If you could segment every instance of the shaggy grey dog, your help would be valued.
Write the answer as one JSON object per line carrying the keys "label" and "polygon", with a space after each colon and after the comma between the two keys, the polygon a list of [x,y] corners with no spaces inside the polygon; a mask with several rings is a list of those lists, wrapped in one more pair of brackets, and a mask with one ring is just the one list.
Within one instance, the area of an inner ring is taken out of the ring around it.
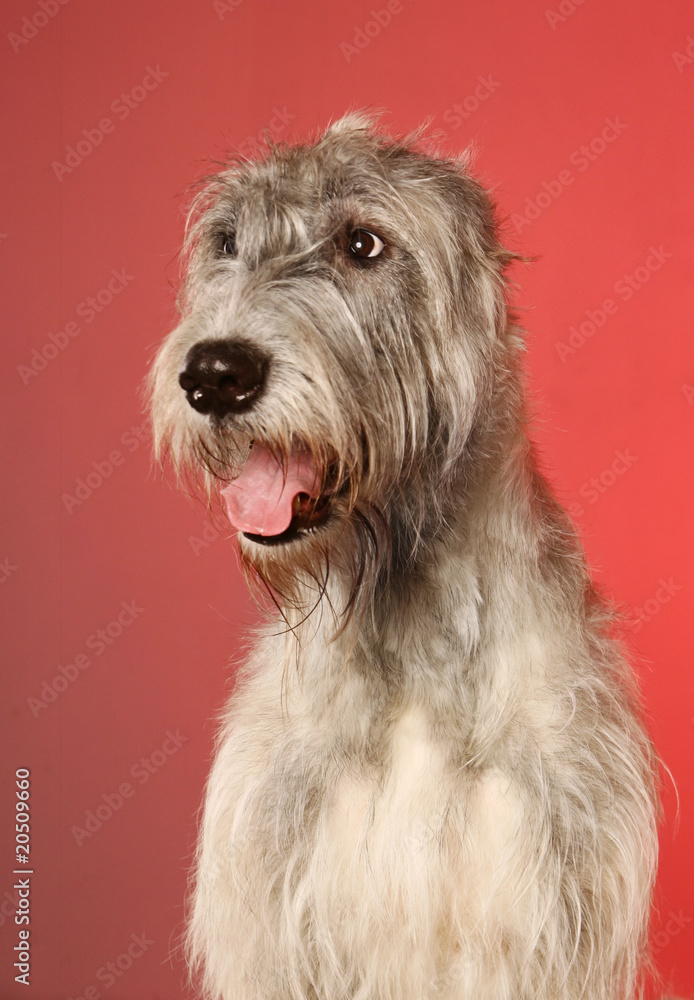
{"label": "shaggy grey dog", "polygon": [[513,255],[501,246],[489,197],[461,162],[426,155],[418,142],[389,139],[366,117],[351,114],[308,145],[274,148],[260,162],[234,162],[206,184],[192,209],[181,323],[163,344],[152,373],[156,444],[225,504],[251,578],[264,581],[278,608],[277,618],[261,630],[226,711],[207,791],[192,892],[187,942],[191,964],[206,996],[228,1000],[566,1000],[633,997],[642,978],[650,897],[656,862],[655,758],[640,719],[631,673],[611,632],[612,614],[591,583],[575,532],[538,470],[524,428],[522,343],[507,306],[504,272]]}

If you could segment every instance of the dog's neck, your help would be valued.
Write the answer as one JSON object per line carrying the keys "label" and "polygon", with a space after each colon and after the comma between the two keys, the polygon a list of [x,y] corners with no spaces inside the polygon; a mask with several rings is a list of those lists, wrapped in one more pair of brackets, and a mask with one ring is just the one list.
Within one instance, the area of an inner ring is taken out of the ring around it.
{"label": "dog's neck", "polygon": [[[537,468],[533,450],[520,419],[508,422],[504,435],[493,429],[494,448],[482,437],[475,448],[473,470],[461,469],[459,488],[445,514],[445,526],[420,548],[415,560],[393,573],[375,591],[370,613],[362,621],[359,645],[365,657],[380,665],[390,677],[414,686],[423,673],[448,673],[452,663],[475,671],[492,670],[502,644],[533,642],[543,631],[544,618],[575,620],[590,585],[573,528]],[[563,607],[555,607],[557,589],[547,585],[549,575],[561,575]],[[431,626],[432,608],[440,625],[432,635]],[[509,622],[515,622],[515,634],[509,634]]]}

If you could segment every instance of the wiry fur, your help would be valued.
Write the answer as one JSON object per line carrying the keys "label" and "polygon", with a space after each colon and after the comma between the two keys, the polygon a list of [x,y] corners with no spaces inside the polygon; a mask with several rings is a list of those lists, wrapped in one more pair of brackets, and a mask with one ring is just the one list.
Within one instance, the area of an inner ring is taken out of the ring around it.
{"label": "wiry fur", "polygon": [[[188,940],[191,963],[206,996],[228,1000],[577,1000],[625,1000],[635,995],[644,963],[649,903],[656,861],[654,760],[622,649],[611,635],[611,614],[591,584],[576,534],[537,469],[525,432],[519,337],[508,315],[503,272],[511,257],[500,245],[490,201],[464,164],[426,156],[410,142],[391,140],[366,118],[349,115],[307,146],[273,148],[261,163],[235,162],[208,183],[193,209],[182,322],[164,344],[153,371],[153,409],[158,447],[167,446],[178,468],[200,473],[210,492],[236,474],[253,439],[285,457],[300,444],[345,484],[328,523],[301,540],[268,549],[239,536],[243,557],[273,590],[289,628],[271,622],[260,636],[224,717],[208,787],[192,893]],[[272,359],[265,391],[248,413],[214,422],[189,408],[176,376],[191,345],[217,338],[257,344]],[[356,268],[341,250],[340,234],[351,224],[382,234],[389,250],[372,268]],[[219,243],[233,229],[239,256],[220,259]]]}

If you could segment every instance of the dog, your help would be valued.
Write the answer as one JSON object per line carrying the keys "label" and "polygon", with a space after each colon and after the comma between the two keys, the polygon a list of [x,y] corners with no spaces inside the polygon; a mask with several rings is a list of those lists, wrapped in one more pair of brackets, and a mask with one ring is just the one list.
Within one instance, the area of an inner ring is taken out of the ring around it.
{"label": "dog", "polygon": [[427,149],[421,134],[394,139],[369,115],[352,112],[303,145],[271,145],[259,161],[233,160],[195,196],[188,226],[180,324],[163,343],[151,373],[156,450],[224,506],[251,580],[264,585],[276,610],[261,628],[224,714],[206,794],[190,898],[186,945],[193,979],[205,997],[226,1000],[626,1000],[637,994],[648,966],[647,926],[656,861],[657,759],[643,723],[637,689],[615,629],[615,613],[593,587],[573,526],[539,470],[528,436],[522,372],[523,340],[509,304],[507,269],[516,255],[503,248],[492,200],[471,174],[468,158],[449,159]]}

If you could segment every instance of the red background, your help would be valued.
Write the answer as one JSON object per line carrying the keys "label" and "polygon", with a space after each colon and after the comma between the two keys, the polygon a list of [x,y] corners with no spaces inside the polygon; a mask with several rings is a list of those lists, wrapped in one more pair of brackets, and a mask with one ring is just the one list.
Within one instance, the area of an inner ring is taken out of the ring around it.
{"label": "red background", "polygon": [[[446,151],[477,144],[476,172],[494,191],[508,222],[508,243],[538,259],[514,272],[529,344],[528,367],[538,415],[534,431],[559,494],[573,509],[598,580],[637,621],[644,604],[649,610],[631,634],[652,731],[680,792],[680,819],[671,785],[666,785],[655,943],[666,986],[686,995],[694,980],[693,701],[691,622],[694,602],[691,520],[694,371],[691,269],[694,52],[694,12],[685,0],[562,1],[558,1],[401,0],[387,25],[367,24],[387,0],[344,3],[268,0],[66,3],[43,17],[37,0],[14,0],[2,7],[0,39],[5,112],[0,254],[3,271],[3,520],[0,579],[4,665],[2,795],[0,799],[0,996],[75,999],[91,986],[107,999],[185,996],[183,965],[172,952],[180,929],[185,880],[217,711],[231,675],[227,663],[256,614],[239,572],[232,542],[220,536],[198,545],[207,515],[152,471],[149,445],[126,435],[143,421],[140,385],[156,345],[172,325],[186,187],[232,144],[247,149],[264,127],[283,140],[312,131],[352,107],[383,107],[393,130],[408,130],[430,116]],[[13,772],[20,766],[32,771],[32,986],[13,983]],[[126,781],[135,793],[78,847],[72,828]],[[91,664],[40,710],[31,700],[81,653]],[[109,986],[97,974],[143,932],[151,945]],[[68,173],[55,165],[106,116],[114,126]],[[123,461],[77,505],[65,500],[84,478],[118,449]],[[88,322],[85,301],[107,286],[113,269],[127,271],[127,285]],[[92,635],[116,619],[125,600],[143,609],[101,652]],[[560,347],[607,299],[617,307],[570,355]],[[33,358],[71,321],[80,329],[40,370],[26,375]],[[598,139],[609,117],[623,130],[603,149]],[[155,753],[147,783],[140,784],[130,770]],[[158,755],[168,731],[180,733],[177,752]],[[160,71],[155,90],[135,92],[150,68]],[[631,297],[617,291],[624,276],[637,274]],[[473,95],[481,77],[492,80],[482,100]],[[533,213],[527,201],[556,186]],[[123,92],[135,105],[121,118]],[[461,103],[468,117],[457,122],[453,105]],[[584,143],[594,155],[582,169]]]}

